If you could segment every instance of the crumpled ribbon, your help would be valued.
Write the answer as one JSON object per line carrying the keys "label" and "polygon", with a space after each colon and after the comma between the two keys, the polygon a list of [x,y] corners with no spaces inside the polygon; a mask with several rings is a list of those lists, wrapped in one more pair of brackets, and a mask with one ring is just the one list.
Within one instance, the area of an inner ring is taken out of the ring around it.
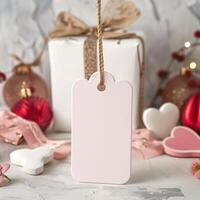
{"label": "crumpled ribbon", "polygon": [[139,129],[133,132],[132,143],[132,157],[136,159],[147,159],[155,157],[163,154],[164,153],[164,149],[161,142],[157,140],[153,133],[150,130],[146,129]]}
{"label": "crumpled ribbon", "polygon": [[8,143],[15,145],[19,145],[23,140],[22,130],[23,132],[24,130],[24,122],[20,120],[19,119],[15,114],[8,111],[1,111],[0,114],[0,139]]}
{"label": "crumpled ribbon", "polygon": [[[71,140],[49,140],[43,133],[37,124],[34,122],[29,121],[22,118],[9,111],[4,111],[0,113],[0,139],[6,142],[11,144],[18,145],[24,138],[30,148],[35,148],[41,146],[48,146],[54,150],[54,159],[59,160],[64,159],[71,154]],[[152,132],[146,129],[139,129],[133,132],[132,145],[132,152],[133,158],[146,159],[161,155],[164,152],[162,144],[156,139]]]}
{"label": "crumpled ribbon", "polygon": [[[145,46],[144,39],[140,36],[135,33],[130,33],[124,30],[140,16],[140,12],[135,6],[131,0],[119,0],[115,1],[113,0],[109,0],[104,9],[102,15],[102,27],[103,33],[102,37],[105,39],[120,39],[118,40],[132,38],[138,39],[141,43],[142,47],[142,56],[141,58],[139,46],[137,48],[137,52],[138,60],[140,68],[140,92],[139,96],[140,110],[139,109],[140,117],[140,122],[142,125],[142,119],[144,96],[144,58]],[[57,17],[54,30],[49,33],[49,37],[54,38],[67,37],[74,36],[72,37],[81,36],[85,36],[87,37],[84,44],[84,55],[85,77],[88,80],[92,74],[97,70],[97,57],[95,49],[96,49],[97,32],[97,28],[88,26],[85,22],[80,19],[69,12],[61,12]]]}
{"label": "crumpled ribbon", "polygon": [[9,169],[10,168],[10,164],[8,163],[3,163],[1,164],[0,165],[0,187],[5,186],[6,183],[11,181],[11,179],[6,175],[5,174]]}
{"label": "crumpled ribbon", "polygon": [[41,130],[39,126],[34,122],[29,121],[24,119],[9,111],[4,111],[0,113],[0,139],[6,142],[11,144],[18,145],[25,139],[25,140],[30,148],[35,148],[41,146],[47,146],[53,149],[54,151],[54,158],[57,160],[65,159],[70,153],[71,148],[71,142],[68,140],[51,140],[47,138]]}

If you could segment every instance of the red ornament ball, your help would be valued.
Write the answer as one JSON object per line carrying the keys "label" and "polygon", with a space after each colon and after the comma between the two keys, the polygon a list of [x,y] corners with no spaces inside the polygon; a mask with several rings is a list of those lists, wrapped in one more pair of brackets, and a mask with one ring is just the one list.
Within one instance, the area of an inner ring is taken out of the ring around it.
{"label": "red ornament ball", "polygon": [[190,97],[184,105],[181,114],[181,123],[185,126],[192,128],[194,130],[199,134],[200,134],[200,117],[199,113],[200,109],[200,92],[198,92]]}
{"label": "red ornament ball", "polygon": [[43,98],[37,97],[26,97],[28,98],[24,98],[18,101],[11,110],[16,114],[21,117],[28,120],[36,122],[40,127],[43,131],[47,129],[51,122],[53,117],[53,113],[51,107],[48,102],[48,101]]}

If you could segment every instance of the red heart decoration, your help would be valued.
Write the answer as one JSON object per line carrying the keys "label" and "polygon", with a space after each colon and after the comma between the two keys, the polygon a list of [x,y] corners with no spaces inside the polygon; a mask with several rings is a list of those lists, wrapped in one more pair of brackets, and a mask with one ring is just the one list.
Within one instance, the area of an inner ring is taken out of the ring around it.
{"label": "red heart decoration", "polygon": [[178,126],[174,128],[171,133],[171,136],[167,138],[163,141],[163,145],[166,153],[172,156],[179,157],[199,157],[200,155],[200,136],[195,132],[191,129],[183,126]]}
{"label": "red heart decoration", "polygon": [[191,128],[197,132],[199,135],[200,133],[200,93],[198,92],[190,97],[185,104],[181,113],[181,121],[183,125]]}

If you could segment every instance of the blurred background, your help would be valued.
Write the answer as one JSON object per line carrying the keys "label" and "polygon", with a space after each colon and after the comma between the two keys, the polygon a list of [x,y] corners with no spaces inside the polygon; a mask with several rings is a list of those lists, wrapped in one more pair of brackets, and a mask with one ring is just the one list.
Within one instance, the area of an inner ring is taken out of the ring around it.
{"label": "blurred background", "polygon": [[[14,65],[13,59],[11,58],[10,54],[15,54],[22,58],[27,62],[31,62],[37,55],[44,41],[44,38],[53,27],[55,22],[56,15],[61,11],[68,10],[85,21],[90,25],[95,25],[96,17],[95,0],[0,0],[0,70],[9,75]],[[150,102],[155,93],[159,83],[159,79],[157,75],[158,70],[162,68],[164,69],[171,58],[171,53],[184,46],[185,42],[195,40],[194,34],[196,30],[199,30],[200,22],[200,0],[134,0],[136,7],[141,11],[141,15],[137,21],[130,27],[130,30],[135,30],[144,31],[146,43],[146,70],[145,75],[146,99],[146,103]],[[44,78],[49,84],[49,69],[48,52],[46,48],[41,67],[36,70],[42,72]],[[200,48],[196,48],[190,55],[190,57],[185,64],[194,60],[197,64],[197,69],[200,62]],[[175,72],[180,63],[176,62],[173,67]],[[0,103],[3,102],[1,94],[0,99]],[[0,89],[3,89],[1,84]]]}

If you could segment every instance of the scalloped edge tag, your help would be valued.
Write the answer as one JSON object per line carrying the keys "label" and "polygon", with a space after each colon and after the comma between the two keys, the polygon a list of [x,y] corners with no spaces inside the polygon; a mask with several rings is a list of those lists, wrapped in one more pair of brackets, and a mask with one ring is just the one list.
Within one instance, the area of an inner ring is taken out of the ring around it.
{"label": "scalloped edge tag", "polygon": [[131,168],[131,141],[132,119],[132,86],[126,81],[115,81],[111,73],[105,72],[105,83],[106,87],[105,91],[100,91],[96,88],[99,82],[99,72],[95,72],[88,81],[85,79],[75,82],[72,91],[72,160],[71,158],[72,166],[71,172],[74,179],[80,182],[82,182],[116,184],[124,184],[129,180]]}

